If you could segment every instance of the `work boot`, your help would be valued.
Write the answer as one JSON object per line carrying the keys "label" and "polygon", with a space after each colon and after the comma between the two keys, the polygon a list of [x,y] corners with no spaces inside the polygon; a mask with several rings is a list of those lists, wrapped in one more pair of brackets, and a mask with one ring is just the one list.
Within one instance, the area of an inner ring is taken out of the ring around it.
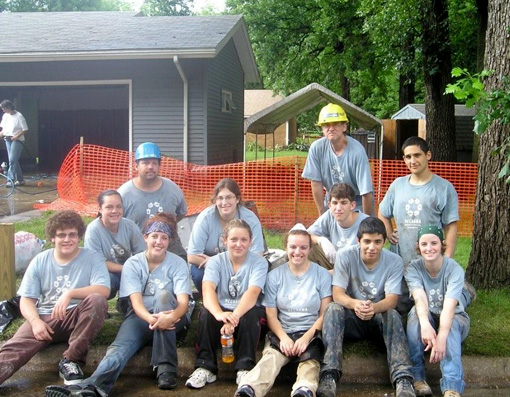
{"label": "work boot", "polygon": [[396,397],[416,397],[416,396],[411,380],[411,378],[406,377],[402,377],[396,380]]}
{"label": "work boot", "polygon": [[334,371],[325,371],[320,377],[319,385],[316,393],[317,397],[336,397],[336,382],[337,378],[335,375]]}

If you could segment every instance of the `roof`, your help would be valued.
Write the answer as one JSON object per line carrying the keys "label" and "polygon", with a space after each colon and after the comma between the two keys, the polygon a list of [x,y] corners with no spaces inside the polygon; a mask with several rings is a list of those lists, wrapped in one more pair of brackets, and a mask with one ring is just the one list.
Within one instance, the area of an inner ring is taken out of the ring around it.
{"label": "roof", "polygon": [[248,117],[263,109],[280,101],[283,98],[279,95],[275,94],[270,90],[252,90],[244,90],[244,116]]}
{"label": "roof", "polygon": [[[391,119],[400,120],[407,120],[426,119],[425,110],[425,104],[408,104],[392,116]],[[475,116],[476,112],[475,108],[468,108],[464,105],[460,104],[455,104],[455,117],[469,117],[471,118]]]}
{"label": "roof", "polygon": [[0,51],[0,62],[15,62],[104,59],[143,59],[172,58],[176,56],[183,58],[214,58],[232,37],[237,50],[245,75],[246,82],[256,82],[260,79],[243,17],[238,15],[194,16],[165,16],[147,17],[135,12],[33,12],[31,13],[0,13],[0,26],[10,26],[10,29],[4,29]]}
{"label": "roof", "polygon": [[280,125],[294,117],[312,108],[322,102],[331,102],[341,105],[345,111],[350,121],[355,123],[358,126],[370,130],[380,130],[382,126],[382,121],[321,85],[316,83],[312,83],[279,101],[256,113],[245,119],[244,127],[244,131],[259,134],[266,134],[271,133]]}

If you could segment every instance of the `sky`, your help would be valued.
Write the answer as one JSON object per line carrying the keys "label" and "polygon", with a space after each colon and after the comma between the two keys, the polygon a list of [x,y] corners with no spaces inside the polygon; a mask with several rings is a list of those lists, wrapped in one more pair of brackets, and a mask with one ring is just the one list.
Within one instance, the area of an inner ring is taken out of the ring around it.
{"label": "sky", "polygon": [[[219,12],[224,10],[225,6],[225,0],[195,0],[193,1],[194,5],[194,11],[199,13],[201,9],[208,5],[213,5],[214,10]],[[139,10],[139,9],[143,3],[143,0],[126,0],[135,6],[135,9]]]}

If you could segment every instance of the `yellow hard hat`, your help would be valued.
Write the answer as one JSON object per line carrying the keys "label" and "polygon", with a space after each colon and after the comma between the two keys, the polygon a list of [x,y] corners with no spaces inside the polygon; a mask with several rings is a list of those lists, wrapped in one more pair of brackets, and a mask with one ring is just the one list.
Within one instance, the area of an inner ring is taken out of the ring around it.
{"label": "yellow hard hat", "polygon": [[318,118],[317,125],[320,126],[327,123],[343,122],[347,122],[349,121],[343,108],[336,104],[330,103],[323,107],[320,112]]}

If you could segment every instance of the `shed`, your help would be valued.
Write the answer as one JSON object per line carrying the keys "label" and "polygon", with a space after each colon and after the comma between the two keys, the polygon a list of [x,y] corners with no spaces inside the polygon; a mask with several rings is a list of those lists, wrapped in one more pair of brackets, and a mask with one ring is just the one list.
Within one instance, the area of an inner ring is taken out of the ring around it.
{"label": "shed", "polygon": [[164,154],[189,162],[200,164],[218,164],[242,161],[243,149],[244,84],[260,82],[259,75],[243,17],[238,15],[149,17],[133,12],[43,12],[37,13],[0,13],[0,26],[23,27],[18,29],[4,29],[0,52],[0,98],[12,99],[29,124],[26,145],[30,161],[38,157],[42,171],[57,171],[67,151],[83,137],[86,142],[130,151],[143,141],[155,141]]}
{"label": "shed", "polygon": [[[359,140],[363,143],[366,142],[365,147],[369,155],[374,158],[378,158],[382,153],[381,147],[382,143],[383,129],[382,121],[348,101],[344,98],[317,83],[312,83],[249,117],[244,121],[244,129],[245,133],[249,131],[256,134],[270,134],[281,124],[323,102],[329,102],[338,104],[343,107],[349,119],[351,125],[363,129],[359,137],[354,133],[350,134]],[[370,141],[373,146],[373,150],[366,146]]]}
{"label": "shed", "polygon": [[[425,104],[408,104],[397,112],[390,118],[397,121],[397,127],[396,129],[397,139],[395,139],[395,153],[400,154],[400,148],[402,144],[408,137],[418,135],[426,140],[426,121]],[[468,108],[464,105],[456,104],[455,109],[456,140],[457,156],[457,161],[464,162],[470,162],[473,148],[474,132],[474,117],[476,113],[475,108]]]}

